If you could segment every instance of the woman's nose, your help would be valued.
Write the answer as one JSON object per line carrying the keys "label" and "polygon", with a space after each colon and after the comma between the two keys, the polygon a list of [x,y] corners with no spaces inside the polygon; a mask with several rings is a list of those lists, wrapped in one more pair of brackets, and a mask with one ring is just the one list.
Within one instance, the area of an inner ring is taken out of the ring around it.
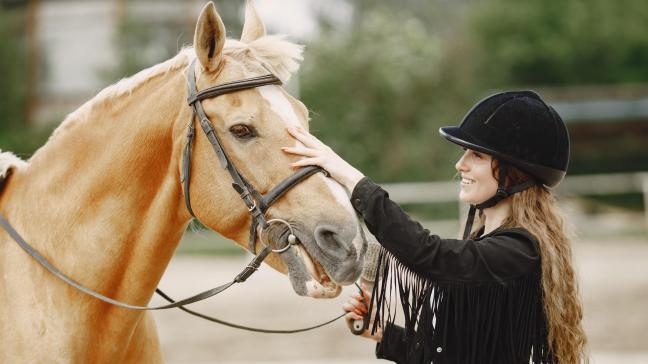
{"label": "woman's nose", "polygon": [[455,166],[455,167],[458,172],[466,171],[467,167],[465,161],[467,153],[467,150],[456,163]]}

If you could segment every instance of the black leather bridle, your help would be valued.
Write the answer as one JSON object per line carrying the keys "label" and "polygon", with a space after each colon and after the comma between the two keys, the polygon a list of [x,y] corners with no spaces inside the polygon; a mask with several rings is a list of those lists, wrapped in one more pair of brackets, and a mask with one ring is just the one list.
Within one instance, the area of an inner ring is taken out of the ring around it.
{"label": "black leather bridle", "polygon": [[[309,166],[302,168],[281,182],[264,195],[249,183],[230,161],[221,144],[211,122],[204,111],[201,101],[234,92],[267,85],[281,85],[281,81],[271,73],[266,75],[222,84],[198,92],[196,88],[195,68],[196,60],[194,60],[187,69],[188,103],[192,108],[192,117],[188,127],[187,140],[183,153],[180,182],[182,182],[187,209],[194,218],[198,219],[192,209],[190,199],[191,154],[195,135],[194,120],[198,119],[202,129],[217,156],[221,166],[228,171],[232,179],[232,185],[247,207],[252,219],[250,228],[249,249],[254,254],[256,249],[257,231],[260,226],[262,233],[271,223],[282,223],[288,228],[289,233],[286,245],[280,248],[274,248],[266,243],[263,248],[241,272],[230,282],[179,301],[175,301],[159,289],[155,291],[170,303],[166,305],[152,307],[127,304],[105,296],[77,282],[58,269],[28,243],[22,237],[0,213],[0,224],[17,243],[24,250],[53,275],[80,291],[112,305],[134,310],[155,310],[168,309],[177,307],[191,314],[207,320],[233,327],[252,331],[268,333],[293,333],[305,331],[323,326],[341,318],[344,314],[321,324],[301,329],[291,330],[275,330],[251,328],[223,321],[188,309],[183,306],[209,298],[225,290],[234,284],[243,282],[258,269],[263,260],[272,252],[282,253],[298,242],[289,223],[281,219],[266,219],[265,214],[274,202],[297,184],[318,172],[326,173],[321,167]],[[0,188],[5,180],[0,177]]]}
{"label": "black leather bridle", "polygon": [[[192,122],[197,118],[201,127],[219,160],[221,167],[227,170],[232,179],[232,185],[247,207],[252,219],[250,230],[248,248],[255,255],[257,232],[259,226],[264,231],[272,221],[284,223],[290,228],[289,224],[280,219],[266,220],[265,213],[276,200],[296,185],[310,176],[318,172],[327,173],[319,166],[309,166],[302,168],[281,182],[264,195],[251,185],[229,159],[220,142],[211,122],[204,111],[201,101],[237,91],[268,85],[281,85],[282,81],[272,74],[226,83],[205,89],[199,92],[196,87],[195,70],[195,59],[187,69],[188,102],[194,111],[188,127],[187,140],[183,154],[181,180],[184,190],[185,203],[191,215],[198,220],[191,206],[190,197],[190,188],[191,156],[195,130]],[[294,235],[289,239],[295,241]]]}

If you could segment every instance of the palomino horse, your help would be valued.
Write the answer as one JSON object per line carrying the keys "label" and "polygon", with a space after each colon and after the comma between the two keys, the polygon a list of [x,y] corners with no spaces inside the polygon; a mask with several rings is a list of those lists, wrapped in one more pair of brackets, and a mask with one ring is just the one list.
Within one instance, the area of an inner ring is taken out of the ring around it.
{"label": "palomino horse", "polygon": [[[46,143],[27,163],[8,153],[0,154],[0,174],[10,174],[0,195],[0,211],[24,238],[66,274],[106,296],[135,305],[147,305],[190,219],[179,180],[185,135],[193,113],[187,103],[186,71],[190,63],[197,58],[195,71],[198,90],[231,81],[267,74],[268,70],[285,80],[298,68],[302,48],[279,37],[268,36],[254,9],[248,5],[241,41],[225,40],[225,28],[212,3],[204,7],[197,23],[193,49],[185,49],[175,57],[109,87],[68,116]],[[79,362],[83,363],[124,362],[145,363],[162,361],[155,325],[149,313],[115,307],[78,292],[52,276],[22,251],[4,231],[0,231],[0,363]],[[268,212],[268,217],[289,220],[300,243],[280,255],[272,253],[266,261],[277,270],[287,273],[297,294],[315,297],[334,297],[340,293],[340,285],[350,284],[360,275],[363,247],[359,224],[343,188],[319,172],[290,189]],[[295,171],[288,166],[292,158],[282,153],[279,147],[296,143],[285,131],[286,125],[307,125],[308,113],[304,105],[276,85],[266,85],[205,100],[202,104],[232,162],[251,183],[264,193]],[[191,190],[193,212],[207,226],[247,248],[251,216],[232,186],[230,176],[221,166],[204,134],[197,133],[193,148]]]}

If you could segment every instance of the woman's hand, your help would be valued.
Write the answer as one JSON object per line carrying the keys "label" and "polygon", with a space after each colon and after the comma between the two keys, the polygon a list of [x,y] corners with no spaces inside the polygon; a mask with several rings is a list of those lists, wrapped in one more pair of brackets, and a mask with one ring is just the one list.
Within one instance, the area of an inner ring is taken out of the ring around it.
{"label": "woman's hand", "polygon": [[297,168],[312,165],[316,165],[321,167],[329,173],[331,177],[347,188],[350,193],[358,182],[364,177],[364,175],[340,157],[329,147],[323,143],[300,126],[298,127],[288,127],[287,130],[293,137],[303,144],[292,147],[283,147],[282,150],[287,153],[298,155],[305,157],[296,162],[291,164],[292,168]]}
{"label": "woman's hand", "polygon": [[[347,312],[345,319],[349,328],[351,328],[354,320],[362,320],[364,316],[368,311],[368,307],[367,303],[371,301],[371,296],[363,285],[362,290],[362,295],[359,293],[353,293],[343,305],[343,310]],[[382,338],[382,329],[378,328],[375,334],[371,336],[371,330],[373,323],[374,312],[367,316],[370,318],[368,329],[363,332],[360,336],[372,339],[378,342],[380,342]]]}

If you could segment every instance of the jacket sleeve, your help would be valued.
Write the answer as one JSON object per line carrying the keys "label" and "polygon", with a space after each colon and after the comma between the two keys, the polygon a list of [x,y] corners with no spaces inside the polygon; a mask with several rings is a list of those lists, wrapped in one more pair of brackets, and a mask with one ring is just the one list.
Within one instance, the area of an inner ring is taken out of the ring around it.
{"label": "jacket sleeve", "polygon": [[435,279],[466,281],[500,281],[521,276],[538,269],[540,261],[536,240],[524,229],[508,229],[493,233],[481,239],[475,240],[443,239],[423,228],[420,223],[413,220],[394,202],[390,200],[387,192],[365,176],[355,187],[351,197],[352,205],[362,216],[368,228],[386,250],[390,252],[411,270]]}

